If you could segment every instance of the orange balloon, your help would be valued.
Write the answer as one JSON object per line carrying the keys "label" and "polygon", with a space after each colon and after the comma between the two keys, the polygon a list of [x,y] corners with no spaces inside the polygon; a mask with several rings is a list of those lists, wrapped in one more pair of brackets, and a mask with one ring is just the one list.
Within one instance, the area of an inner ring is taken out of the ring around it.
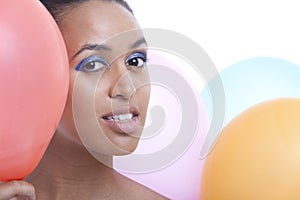
{"label": "orange balloon", "polygon": [[201,179],[200,196],[201,200],[300,200],[300,99],[277,99],[260,104],[253,107],[241,114],[225,127],[219,139],[211,152],[206,158]]}
{"label": "orange balloon", "polygon": [[69,78],[67,53],[62,36],[54,20],[44,6],[37,0],[2,0],[0,4],[0,89],[1,93],[0,98],[0,181],[7,181],[13,179],[21,179],[28,175],[37,165],[46,149],[55,131],[63,111],[67,95]]}

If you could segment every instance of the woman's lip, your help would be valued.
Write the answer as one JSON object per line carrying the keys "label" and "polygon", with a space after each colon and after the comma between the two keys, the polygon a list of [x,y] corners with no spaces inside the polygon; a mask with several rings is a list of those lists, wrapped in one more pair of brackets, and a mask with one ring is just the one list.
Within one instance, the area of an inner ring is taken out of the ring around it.
{"label": "woman's lip", "polygon": [[138,116],[139,114],[138,109],[136,107],[132,106],[128,107],[128,106],[124,107],[121,107],[113,108],[112,112],[110,112],[102,116],[103,119],[114,116],[119,115],[131,113],[135,116]]}
{"label": "woman's lip", "polygon": [[[128,106],[124,107],[120,107],[114,108],[112,112],[106,114],[101,117],[104,122],[110,126],[110,128],[117,132],[121,133],[125,133],[128,134],[136,132],[139,126],[139,113],[137,108],[133,106],[128,107]],[[114,116],[122,115],[132,113],[133,115],[131,119],[119,120],[120,119],[113,120],[115,119],[110,119]]]}
{"label": "woman's lip", "polygon": [[120,133],[124,133],[128,134],[135,133],[137,130],[139,126],[139,118],[138,116],[134,116],[132,119],[128,120],[119,121],[117,120],[111,120],[103,119],[110,127],[110,128],[116,132]]}

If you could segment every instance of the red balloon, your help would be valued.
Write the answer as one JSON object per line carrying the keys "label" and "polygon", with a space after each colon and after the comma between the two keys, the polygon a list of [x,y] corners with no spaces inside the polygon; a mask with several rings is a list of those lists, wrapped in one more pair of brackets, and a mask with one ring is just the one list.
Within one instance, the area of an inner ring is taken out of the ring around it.
{"label": "red balloon", "polygon": [[56,129],[64,108],[66,100],[69,80],[68,63],[67,55],[65,45],[61,34],[53,18],[42,4],[37,0],[2,0],[0,4],[0,89],[1,93],[0,100],[0,181],[6,181],[14,179],[22,179],[28,175],[37,165],[44,153]]}

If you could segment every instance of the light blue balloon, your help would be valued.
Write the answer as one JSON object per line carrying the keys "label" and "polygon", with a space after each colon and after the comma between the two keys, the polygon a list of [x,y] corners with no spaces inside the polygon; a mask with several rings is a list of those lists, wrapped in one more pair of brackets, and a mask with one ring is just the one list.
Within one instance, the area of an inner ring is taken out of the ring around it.
{"label": "light blue balloon", "polygon": [[[220,72],[220,76],[223,83],[225,98],[225,119],[223,127],[227,125],[230,121],[236,117],[242,112],[251,107],[259,103],[269,100],[279,98],[300,98],[300,66],[293,63],[287,60],[271,57],[257,57],[245,60],[244,60],[231,65]],[[212,115],[212,106],[209,88],[206,86],[201,94],[208,112],[210,119]],[[209,136],[210,146],[216,139],[218,135],[213,136]],[[210,89],[214,89],[218,90],[218,88],[214,86],[214,81],[213,79],[207,84],[213,84]]]}

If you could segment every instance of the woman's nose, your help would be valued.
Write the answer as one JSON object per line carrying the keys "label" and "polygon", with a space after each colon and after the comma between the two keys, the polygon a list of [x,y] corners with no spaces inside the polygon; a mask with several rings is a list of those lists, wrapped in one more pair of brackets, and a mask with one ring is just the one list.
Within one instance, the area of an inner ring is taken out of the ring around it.
{"label": "woman's nose", "polygon": [[113,98],[130,99],[130,97],[134,94],[136,89],[133,82],[132,77],[131,79],[130,74],[125,64],[121,62],[117,63],[116,63],[113,65],[111,67],[112,76],[114,77],[113,80],[110,90],[110,97]]}

